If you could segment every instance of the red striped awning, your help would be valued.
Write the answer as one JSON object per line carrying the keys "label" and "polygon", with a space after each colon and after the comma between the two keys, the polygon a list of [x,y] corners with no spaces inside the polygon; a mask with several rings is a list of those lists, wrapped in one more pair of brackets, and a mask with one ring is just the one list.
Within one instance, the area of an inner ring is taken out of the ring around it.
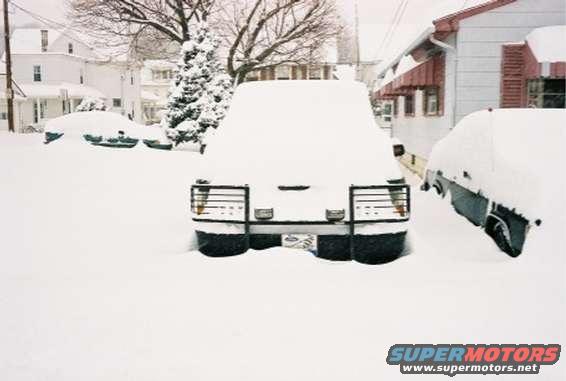
{"label": "red striped awning", "polygon": [[441,54],[433,57],[422,63],[390,82],[379,90],[376,95],[378,99],[390,99],[396,96],[403,96],[411,93],[416,89],[432,86],[442,87],[444,83],[445,63],[445,56]]}

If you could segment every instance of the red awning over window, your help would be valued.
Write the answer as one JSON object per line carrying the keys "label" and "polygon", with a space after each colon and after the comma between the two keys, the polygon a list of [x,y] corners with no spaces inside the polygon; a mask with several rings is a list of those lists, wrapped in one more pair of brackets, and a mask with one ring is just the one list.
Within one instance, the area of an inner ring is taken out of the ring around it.
{"label": "red awning over window", "polygon": [[385,99],[397,96],[401,96],[411,93],[415,90],[430,86],[435,86],[442,89],[444,85],[445,69],[445,56],[443,55],[436,55],[393,80],[377,92],[378,99]]}
{"label": "red awning over window", "polygon": [[393,90],[410,89],[412,90],[429,86],[441,86],[444,81],[445,55],[437,55],[433,57],[417,66],[393,81]]}

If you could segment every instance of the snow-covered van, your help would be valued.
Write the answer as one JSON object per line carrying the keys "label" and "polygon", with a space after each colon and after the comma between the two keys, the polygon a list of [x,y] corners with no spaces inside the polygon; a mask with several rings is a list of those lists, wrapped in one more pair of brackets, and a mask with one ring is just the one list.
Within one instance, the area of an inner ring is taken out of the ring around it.
{"label": "snow-covered van", "polygon": [[309,250],[324,258],[335,260],[355,260],[365,263],[382,263],[396,258],[403,252],[410,212],[410,193],[393,153],[392,141],[375,125],[366,88],[362,83],[334,81],[267,81],[242,84],[237,88],[229,111],[217,133],[209,142],[204,157],[204,172],[191,191],[192,218],[195,222],[200,252],[210,256],[225,256],[243,253],[250,248],[259,249],[281,246]]}
{"label": "snow-covered van", "polygon": [[483,228],[488,235],[492,237],[501,250],[512,256],[521,254],[528,233],[534,230],[563,229],[565,187],[566,177],[563,166],[566,161],[566,109],[497,109],[476,112],[467,116],[442,140],[435,145],[429,160],[422,188],[426,190],[435,189],[442,197],[449,195],[454,209],[474,224]]}

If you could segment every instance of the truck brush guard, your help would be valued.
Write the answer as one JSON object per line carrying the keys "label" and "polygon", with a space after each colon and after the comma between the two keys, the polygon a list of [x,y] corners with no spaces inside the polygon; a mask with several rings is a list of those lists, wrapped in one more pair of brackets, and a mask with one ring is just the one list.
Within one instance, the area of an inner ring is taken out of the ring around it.
{"label": "truck brush guard", "polygon": [[250,186],[206,185],[199,185],[191,186],[191,211],[195,222],[243,224],[248,249],[250,238],[250,225],[349,225],[350,252],[354,253],[354,237],[356,233],[356,225],[376,223],[392,223],[405,222],[409,220],[411,211],[410,194],[410,187],[404,184],[394,185],[359,186],[349,186],[349,209],[348,220],[344,221],[259,221],[250,219]]}

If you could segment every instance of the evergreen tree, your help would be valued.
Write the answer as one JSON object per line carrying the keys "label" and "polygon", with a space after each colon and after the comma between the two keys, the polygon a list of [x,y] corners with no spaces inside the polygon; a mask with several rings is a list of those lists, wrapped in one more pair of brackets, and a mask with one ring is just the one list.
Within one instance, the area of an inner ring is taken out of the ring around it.
{"label": "evergreen tree", "polygon": [[91,97],[85,97],[77,107],[75,110],[77,112],[100,111],[106,111],[107,107],[103,99]]}
{"label": "evergreen tree", "polygon": [[233,91],[233,81],[226,73],[216,54],[220,41],[210,29],[206,22],[200,22],[190,27],[190,39],[183,44],[181,52],[181,57],[178,63],[178,70],[171,88],[168,103],[167,111],[164,121],[164,126],[170,139],[177,145],[183,142],[193,142],[202,144],[207,130],[217,128],[221,119],[225,116]]}

